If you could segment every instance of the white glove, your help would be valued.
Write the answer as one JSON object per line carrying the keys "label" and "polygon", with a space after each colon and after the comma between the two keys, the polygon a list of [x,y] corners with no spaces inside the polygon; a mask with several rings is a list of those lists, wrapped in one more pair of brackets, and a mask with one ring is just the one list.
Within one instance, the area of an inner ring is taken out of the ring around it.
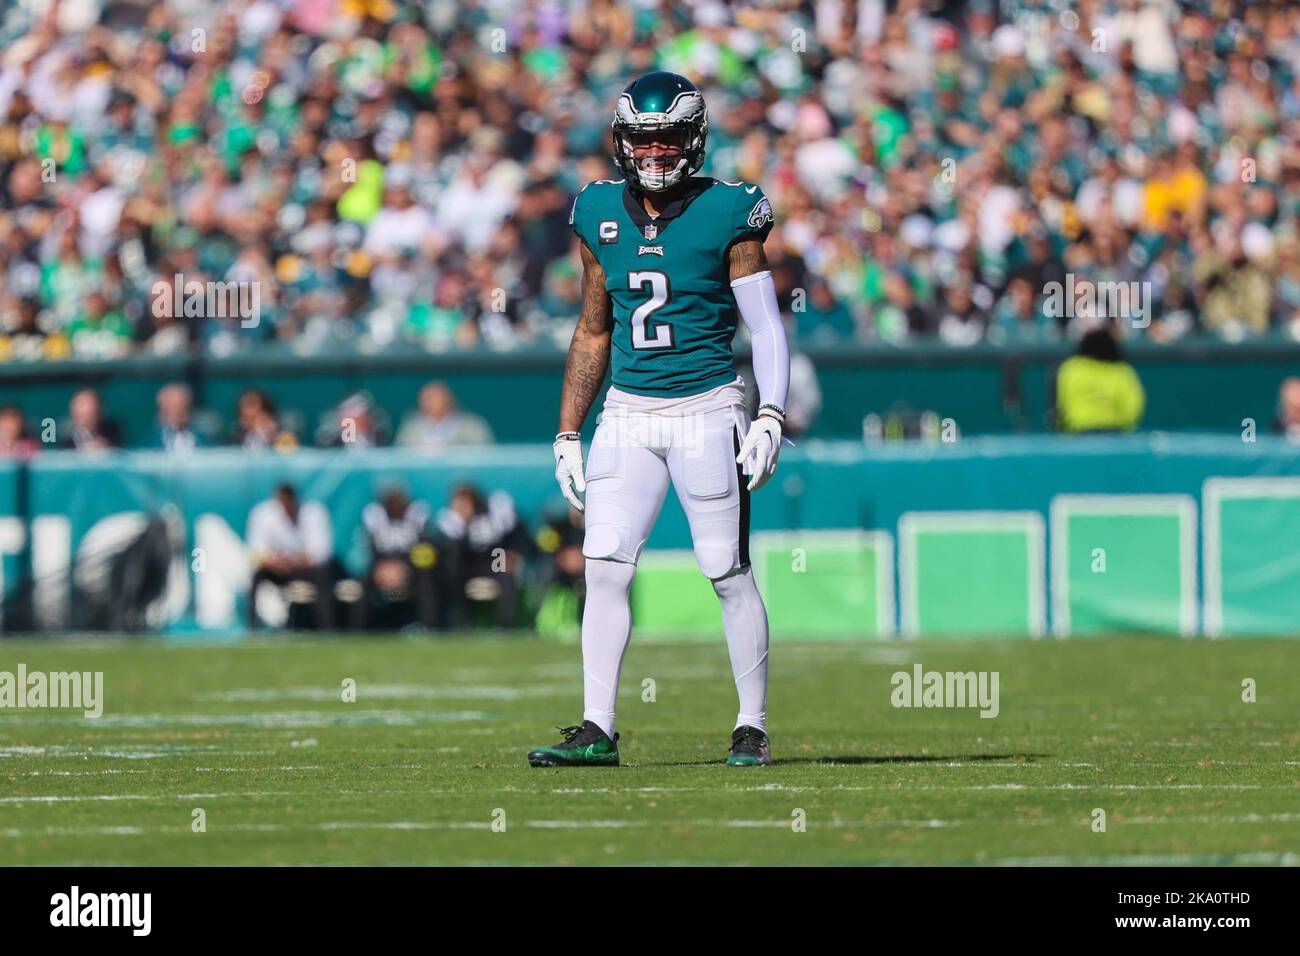
{"label": "white glove", "polygon": [[782,439],[782,422],[772,414],[761,412],[751,424],[745,439],[736,458],[736,462],[747,466],[745,470],[752,476],[746,488],[752,492],[762,487],[776,472]]}
{"label": "white glove", "polygon": [[584,505],[577,493],[584,492],[586,487],[583,472],[583,462],[581,442],[574,431],[558,435],[553,445],[553,449],[556,461],[556,478],[560,486],[561,491],[570,504],[580,512],[584,510]]}

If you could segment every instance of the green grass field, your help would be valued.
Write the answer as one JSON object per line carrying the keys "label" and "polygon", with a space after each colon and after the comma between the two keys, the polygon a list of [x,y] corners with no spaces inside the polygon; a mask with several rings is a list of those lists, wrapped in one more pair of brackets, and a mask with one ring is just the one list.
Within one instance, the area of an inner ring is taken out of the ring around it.
{"label": "green grass field", "polygon": [[[1206,863],[1300,864],[1300,643],[1285,640],[1195,641],[1145,638],[1057,641],[773,643],[769,710],[776,766],[738,769],[722,766],[736,705],[724,644],[633,643],[625,662],[620,719],[622,768],[536,769],[526,766],[526,749],[558,738],[554,728],[581,717],[578,648],[522,639],[339,639],[192,646],[126,642],[0,642],[0,671],[104,671],[106,707],[97,721],[67,710],[0,710],[0,864],[411,864]],[[916,662],[928,670],[999,671],[1000,715],[984,720],[973,710],[895,709],[889,675]],[[1257,703],[1242,702],[1242,679],[1258,681]],[[347,678],[356,680],[356,702],[340,699]],[[1091,828],[1096,808],[1106,811],[1106,832]],[[206,833],[192,830],[197,808],[205,814]],[[654,702],[643,701],[645,680],[654,680]]]}

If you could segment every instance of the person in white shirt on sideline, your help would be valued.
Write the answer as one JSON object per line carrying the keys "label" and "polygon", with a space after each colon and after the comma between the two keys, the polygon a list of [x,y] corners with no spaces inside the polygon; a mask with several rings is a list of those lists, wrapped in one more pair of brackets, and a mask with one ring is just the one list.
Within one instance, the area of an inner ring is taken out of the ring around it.
{"label": "person in white shirt on sideline", "polygon": [[299,503],[296,491],[291,484],[281,483],[271,498],[254,507],[248,518],[246,539],[252,555],[253,571],[248,603],[249,628],[257,629],[256,595],[259,585],[266,581],[281,586],[298,581],[310,583],[315,591],[315,625],[318,630],[332,630],[335,626],[334,586],[337,575],[332,524],[328,511],[318,502]]}

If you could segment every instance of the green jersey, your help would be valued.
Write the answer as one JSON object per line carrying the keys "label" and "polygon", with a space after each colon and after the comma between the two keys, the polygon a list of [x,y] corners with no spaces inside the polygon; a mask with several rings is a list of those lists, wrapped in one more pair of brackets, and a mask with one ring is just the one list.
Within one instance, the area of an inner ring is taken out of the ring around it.
{"label": "green jersey", "polygon": [[623,179],[591,182],[576,197],[569,224],[599,262],[605,274],[614,320],[611,354],[612,383],[622,391],[649,396],[684,396],[705,392],[735,379],[732,350],[738,315],[729,282],[728,248],[740,239],[765,239],[774,224],[770,203],[756,185],[695,176],[659,217],[652,218]]}

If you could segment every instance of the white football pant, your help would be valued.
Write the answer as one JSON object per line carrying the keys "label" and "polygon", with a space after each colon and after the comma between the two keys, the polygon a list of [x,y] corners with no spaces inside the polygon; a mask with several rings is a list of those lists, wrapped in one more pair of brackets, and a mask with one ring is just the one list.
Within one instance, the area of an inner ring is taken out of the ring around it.
{"label": "white football pant", "polygon": [[637,561],[660,512],[670,480],[689,521],[695,557],[701,572],[710,579],[721,603],[724,629],[740,703],[736,726],[749,725],[765,731],[768,630],[766,612],[753,579],[748,556],[749,495],[735,458],[749,424],[738,383],[684,400],[648,399],[611,388],[586,462],[585,541],[587,594],[582,625],[585,719],[593,721],[612,737],[621,664],[630,636],[629,590]]}

